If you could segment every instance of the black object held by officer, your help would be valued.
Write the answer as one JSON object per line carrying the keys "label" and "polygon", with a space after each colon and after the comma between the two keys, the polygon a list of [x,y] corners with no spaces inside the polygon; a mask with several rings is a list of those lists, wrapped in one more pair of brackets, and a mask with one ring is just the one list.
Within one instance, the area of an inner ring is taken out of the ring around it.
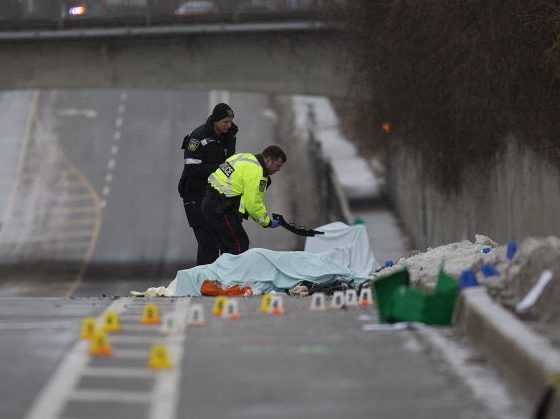
{"label": "black object held by officer", "polygon": [[184,138],[182,145],[184,152],[184,168],[178,186],[178,190],[183,202],[189,226],[193,229],[198,244],[197,257],[197,265],[209,264],[215,261],[219,255],[218,243],[215,235],[201,213],[201,201],[207,187],[208,176],[216,170],[220,164],[235,153],[236,143],[236,135],[239,129],[233,122],[234,114],[230,106],[223,102],[215,106],[206,123],[197,128]]}

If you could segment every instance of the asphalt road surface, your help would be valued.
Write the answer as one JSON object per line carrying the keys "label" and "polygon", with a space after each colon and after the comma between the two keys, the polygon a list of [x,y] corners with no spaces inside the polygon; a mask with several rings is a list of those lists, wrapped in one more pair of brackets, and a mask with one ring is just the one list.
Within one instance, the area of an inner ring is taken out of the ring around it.
{"label": "asphalt road surface", "polygon": [[[46,419],[51,418],[342,418],[486,418],[490,415],[467,393],[461,380],[449,374],[445,366],[410,330],[365,332],[362,325],[376,322],[375,311],[352,309],[318,313],[308,311],[309,298],[285,298],[286,315],[274,316],[259,312],[260,297],[238,299],[241,319],[231,320],[210,316],[214,299],[162,298],[154,300],[110,297],[169,283],[177,269],[192,266],[197,250],[175,187],[182,168],[181,139],[205,120],[213,103],[228,101],[236,112],[239,151],[258,152],[267,144],[282,142],[274,136],[274,114],[269,96],[259,94],[218,92],[106,91],[69,91],[12,92],[0,95],[0,109],[5,130],[1,141],[3,174],[14,182],[0,182],[3,220],[0,236],[0,418]],[[123,332],[109,337],[114,350],[111,357],[88,356],[88,341],[78,339],[82,320],[86,315],[100,318],[106,309],[120,313]],[[289,185],[297,179],[297,169],[288,164],[275,176],[267,200],[268,209],[289,216],[294,204]],[[253,246],[289,251],[296,246],[295,237],[282,230],[266,230],[249,221],[246,225]],[[147,302],[158,304],[164,321],[172,315],[176,328],[164,335],[158,327],[139,324],[143,309]],[[153,343],[164,343],[169,350],[172,368],[161,372],[145,367]],[[190,304],[202,302],[208,323],[203,327],[186,326]]]}
{"label": "asphalt road surface", "polygon": [[[14,193],[5,199],[9,202],[0,236],[0,258],[3,262],[4,280],[0,296],[82,296],[127,295],[130,290],[169,284],[177,270],[193,266],[196,253],[196,242],[187,222],[176,187],[182,168],[182,151],[180,147],[183,136],[204,122],[214,104],[223,101],[229,102],[236,112],[235,122],[240,128],[237,151],[259,153],[266,145],[277,143],[269,96],[219,91],[118,91],[114,90],[68,91],[55,90],[10,95],[11,104],[19,98],[18,111],[26,106],[27,117],[15,123],[14,136],[21,135],[21,141],[10,149],[15,156],[19,150],[19,165],[14,178]],[[266,230],[250,221],[245,224],[253,246],[292,251],[297,243],[287,232]],[[294,173],[288,166],[273,178],[274,184],[267,196],[268,210],[290,215],[291,201],[288,184]]]}
{"label": "asphalt road surface", "polygon": [[[371,309],[353,309],[311,313],[308,298],[284,297],[285,314],[276,316],[260,312],[260,297],[238,299],[241,319],[233,320],[211,316],[214,298],[107,299],[1,299],[0,310],[1,396],[0,417],[11,418],[159,418],[342,418],[487,418],[487,414],[466,392],[461,382],[448,375],[443,364],[409,331],[363,332],[363,324],[375,322],[375,312]],[[81,319],[87,315],[100,316],[106,308],[120,312],[122,332],[108,335],[113,348],[113,356],[97,357],[88,355],[89,342],[78,339]],[[146,303],[157,303],[162,317],[174,313],[178,328],[169,334],[161,335],[159,326],[140,325],[143,308]],[[152,343],[166,344],[169,351],[172,369],[160,371],[146,368]],[[189,305],[203,303],[206,320],[204,327],[185,326]]]}

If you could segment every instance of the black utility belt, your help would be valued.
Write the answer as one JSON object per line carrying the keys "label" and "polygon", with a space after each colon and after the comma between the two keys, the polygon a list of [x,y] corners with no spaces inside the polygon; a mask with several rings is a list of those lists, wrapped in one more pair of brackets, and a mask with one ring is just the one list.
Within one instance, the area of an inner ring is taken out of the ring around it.
{"label": "black utility belt", "polygon": [[212,187],[207,188],[207,194],[211,199],[217,203],[216,210],[220,213],[224,212],[228,210],[233,210],[237,211],[240,204],[241,196],[226,197],[226,196],[222,194]]}

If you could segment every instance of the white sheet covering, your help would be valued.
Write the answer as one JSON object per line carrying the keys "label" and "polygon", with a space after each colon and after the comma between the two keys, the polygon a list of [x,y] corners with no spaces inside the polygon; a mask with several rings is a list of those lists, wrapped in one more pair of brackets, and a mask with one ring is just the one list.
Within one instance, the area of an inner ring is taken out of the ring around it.
{"label": "white sheet covering", "polygon": [[317,228],[316,230],[325,232],[325,234],[307,238],[304,251],[308,252],[317,253],[329,252],[332,257],[338,262],[350,268],[353,272],[359,276],[369,276],[379,268],[371,248],[367,231],[364,225],[357,225],[349,226],[342,222],[335,222]]}
{"label": "white sheet covering", "polygon": [[348,226],[340,221],[316,228],[326,234],[308,238],[303,252],[275,251],[264,249],[251,249],[240,255],[224,254],[211,264],[178,271],[175,279],[168,287],[151,288],[144,292],[131,292],[134,296],[200,296],[200,286],[205,279],[218,280],[224,287],[238,284],[251,286],[256,293],[263,293],[291,289],[303,280],[318,283],[325,282],[337,276],[358,285],[368,279],[378,266],[372,252],[364,225]]}

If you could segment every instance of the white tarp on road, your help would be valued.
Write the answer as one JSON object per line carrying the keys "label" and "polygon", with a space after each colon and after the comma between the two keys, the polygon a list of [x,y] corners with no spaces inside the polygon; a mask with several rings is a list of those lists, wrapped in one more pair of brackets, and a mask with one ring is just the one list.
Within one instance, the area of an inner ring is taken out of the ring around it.
{"label": "white tarp on road", "polygon": [[340,263],[350,268],[356,275],[363,276],[367,276],[373,274],[379,267],[376,261],[369,242],[368,234],[364,225],[359,225],[349,226],[342,222],[336,222],[322,226],[316,230],[325,232],[325,234],[307,238],[304,251],[314,253],[320,253],[329,252],[331,257]]}
{"label": "white tarp on road", "polygon": [[177,296],[201,296],[201,286],[205,279],[217,281],[224,287],[238,285],[251,287],[256,294],[274,291],[286,291],[305,281],[316,283],[323,283],[338,277],[357,286],[369,279],[377,267],[369,242],[364,225],[350,226],[340,222],[336,222],[315,229],[326,233],[306,240],[305,251],[278,251],[256,248],[239,255],[223,254],[214,263],[178,271],[175,279],[169,287],[150,288],[145,294],[150,296],[154,295]]}

